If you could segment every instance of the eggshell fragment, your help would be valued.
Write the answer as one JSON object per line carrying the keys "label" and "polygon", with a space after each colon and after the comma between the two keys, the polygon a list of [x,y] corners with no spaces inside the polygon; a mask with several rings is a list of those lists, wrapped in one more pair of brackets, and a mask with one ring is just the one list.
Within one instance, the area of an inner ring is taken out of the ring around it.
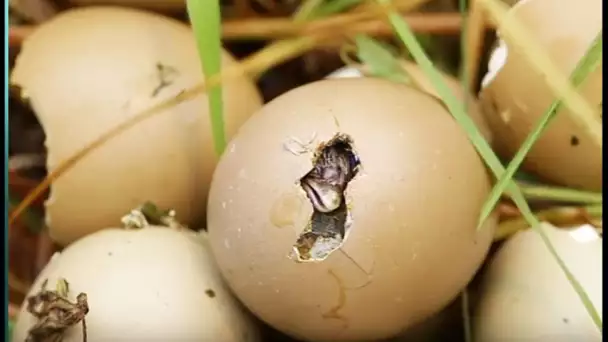
{"label": "eggshell fragment", "polygon": [[[440,103],[428,95],[404,85],[373,78],[358,78],[320,81],[297,88],[273,100],[249,120],[230,143],[214,174],[208,207],[208,226],[211,246],[224,276],[241,301],[267,323],[297,338],[313,341],[373,341],[394,336],[439,311],[458,295],[481,264],[488,250],[496,221],[493,216],[479,233],[476,228],[481,207],[490,189],[490,181],[483,164],[464,132]],[[298,181],[312,169],[315,150],[335,137],[337,133],[348,135],[361,165],[359,173],[348,183],[345,193],[351,224],[347,229],[345,242],[322,261],[297,262],[290,258],[299,235],[309,224],[314,208]]]}
{"label": "eggshell fragment", "polygon": [[[89,7],[65,11],[42,25],[25,41],[11,76],[11,82],[22,87],[46,133],[46,146],[48,150],[48,170],[53,171],[85,146],[140,112],[204,81],[195,40],[191,29],[183,23],[156,14],[120,7]],[[46,207],[50,235],[57,242],[64,245],[101,228],[120,224],[120,218],[131,209],[146,201],[152,201],[160,207],[175,209],[180,222],[191,225],[203,219],[209,183],[217,159],[213,144],[206,95],[201,94],[192,99],[166,109],[112,138],[77,162],[66,174],[54,181]],[[224,112],[226,133],[229,139],[247,118],[261,106],[262,100],[253,82],[244,76],[223,83]],[[223,67],[233,66],[237,62],[226,52],[222,52]]]}
{"label": "eggshell fragment", "polygon": [[[225,286],[209,251],[206,234],[197,234],[190,231],[180,231],[162,227],[148,227],[140,230],[109,229],[97,232],[77,241],[51,260],[38,277],[28,296],[32,296],[40,290],[43,282],[48,279],[47,290],[54,290],[58,280],[64,278],[69,284],[69,300],[73,302],[79,293],[87,293],[89,310],[86,316],[87,342],[116,341],[224,341],[228,342],[261,341],[257,329],[250,317],[233,297]],[[37,321],[27,310],[24,302],[15,326],[12,341],[21,342],[25,340],[29,330]],[[76,325],[67,330],[63,342],[83,342],[81,325]]]}
{"label": "eggshell fragment", "polygon": [[[513,156],[547,109],[556,98],[547,84],[544,76],[537,72],[524,56],[520,47],[505,36],[491,58],[490,75],[484,79],[485,86],[480,95],[484,113],[495,137],[495,146],[498,153],[507,158]],[[519,2],[509,13],[521,22],[532,40],[538,43],[551,58],[556,67],[566,76],[570,76],[602,28],[602,0],[597,0],[529,0]],[[571,117],[569,109],[563,106],[527,155],[522,166],[548,180],[562,185],[593,190],[602,190],[602,149],[591,138]],[[602,61],[579,88],[580,94],[595,108],[600,119],[602,114]],[[601,126],[601,119],[596,122]]]}
{"label": "eggshell fragment", "polygon": [[[540,342],[565,341],[601,341],[602,337],[565,275],[542,241],[540,236],[535,230],[526,230],[518,233],[507,241],[492,259],[484,275],[480,286],[478,303],[473,315],[474,341],[485,342],[530,341]],[[571,229],[558,229],[548,224],[543,224],[542,228],[548,235],[553,245],[564,262],[585,290],[596,309],[602,314],[602,240],[589,225]]]}

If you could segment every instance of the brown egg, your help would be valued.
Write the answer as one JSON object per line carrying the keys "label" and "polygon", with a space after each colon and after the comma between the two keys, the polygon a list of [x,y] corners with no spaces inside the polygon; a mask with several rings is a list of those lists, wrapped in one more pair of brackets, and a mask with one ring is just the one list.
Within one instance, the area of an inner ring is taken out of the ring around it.
{"label": "brown egg", "polygon": [[241,301],[266,322],[294,337],[314,341],[372,341],[393,336],[439,311],[461,291],[482,263],[491,242],[495,219],[490,219],[481,232],[475,232],[480,209],[490,189],[490,181],[481,160],[462,129],[434,98],[404,85],[373,78],[322,80],[293,90],[269,103],[245,124],[229,145],[214,174],[208,207],[208,226],[211,246],[224,276]]}
{"label": "brown egg", "polygon": [[[536,231],[528,230],[518,233],[507,241],[494,256],[484,273],[479,291],[478,303],[473,311],[472,320],[475,341],[482,342],[526,341],[550,342],[555,341],[602,341],[602,334],[596,327],[574,289]],[[548,224],[543,224],[542,228],[549,237],[556,250],[569,269],[582,286],[600,315],[602,315],[602,240],[591,226],[587,225],[570,229],[558,229]]]}
{"label": "brown egg", "polygon": [[[46,133],[46,146],[48,150],[48,169],[53,170],[87,144],[136,114],[203,81],[203,75],[194,36],[189,27],[175,20],[147,12],[115,7],[90,7],[64,12],[41,26],[25,41],[11,76],[11,82],[22,87]],[[67,244],[84,235],[105,227],[119,224],[121,216],[145,201],[151,201],[162,207],[175,209],[181,222],[192,224],[203,219],[209,183],[217,159],[212,141],[206,94],[168,109],[124,132],[90,153],[52,185],[51,194],[46,204],[47,220],[52,238],[62,244]],[[225,122],[228,138],[256,110],[261,107],[261,98],[253,82],[249,78],[241,77],[223,84]],[[223,67],[234,65],[236,61],[226,52],[222,52]]]}
{"label": "brown egg", "polygon": [[[484,86],[480,96],[488,123],[493,131],[497,152],[508,158],[513,156],[555,98],[545,82],[544,77],[535,71],[522,54],[510,41],[506,40],[495,50],[490,66],[490,71],[484,80]],[[509,12],[525,25],[530,35],[551,57],[556,66],[567,76],[571,74],[593,40],[602,29],[602,0],[566,0],[557,2],[550,0],[528,0],[519,3]],[[602,149],[571,118],[563,106],[554,120],[529,153],[524,163],[524,167],[550,181],[567,186],[596,190],[602,189]],[[579,88],[582,96],[599,109],[597,113],[601,118],[602,108],[602,69],[601,64]]]}
{"label": "brown egg", "polygon": [[[55,291],[59,280],[64,279],[68,285],[67,299],[74,304],[80,292],[86,294],[89,310],[86,316],[86,340],[90,342],[119,341],[202,341],[247,342],[260,341],[260,335],[251,317],[232,295],[223,282],[210,252],[206,234],[198,234],[190,231],[151,226],[142,229],[130,230],[112,228],[97,232],[75,242],[54,256],[38,277],[27,297],[38,294],[46,280],[46,290]],[[22,305],[11,341],[18,342],[25,341],[30,329],[40,321],[27,311],[27,302]],[[83,338],[81,325],[77,324],[67,330],[62,342],[82,342]]]}
{"label": "brown egg", "polygon": [[[440,99],[440,97],[426,75],[417,64],[410,61],[402,61],[401,65],[412,79],[415,85],[430,94]],[[467,111],[484,137],[490,143],[492,143],[492,133],[487,124],[476,99],[471,95],[469,95],[467,105]],[[367,68],[364,66],[361,70],[352,66],[346,66],[328,75],[327,78],[337,78],[360,77],[366,76]],[[455,78],[447,74],[443,74],[443,79],[457,98],[462,102],[465,98],[465,93],[459,81]]]}
{"label": "brown egg", "polygon": [[156,10],[166,12],[175,12],[184,11],[186,8],[186,0],[70,0],[70,3],[79,6],[104,5],[109,5],[126,6],[138,8]]}

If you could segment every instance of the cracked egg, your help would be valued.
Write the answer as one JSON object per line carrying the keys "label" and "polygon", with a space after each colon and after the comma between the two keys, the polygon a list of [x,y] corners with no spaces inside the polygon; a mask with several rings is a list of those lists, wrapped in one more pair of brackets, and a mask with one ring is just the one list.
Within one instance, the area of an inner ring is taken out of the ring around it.
{"label": "cracked egg", "polygon": [[[483,80],[480,101],[489,126],[493,132],[495,150],[507,159],[514,155],[549,107],[555,98],[544,77],[534,69],[515,43],[504,37],[498,43],[492,54],[489,64],[489,70]],[[518,2],[509,13],[524,24],[531,37],[551,58],[555,66],[568,78],[602,28],[602,0],[566,0],[557,2],[552,0],[527,0]],[[532,147],[523,163],[524,168],[552,182],[566,186],[598,191],[602,189],[602,148],[572,118],[568,108],[562,106],[552,121]],[[596,111],[598,125],[602,125],[602,61],[599,65],[578,88],[580,93]]]}
{"label": "cracked egg", "polygon": [[[97,138],[162,100],[170,98],[204,81],[194,35],[189,26],[175,20],[143,11],[116,7],[88,7],[65,11],[40,26],[24,43],[11,76],[11,83],[21,88],[22,94],[32,107],[46,134],[47,169],[52,172],[63,162]],[[46,217],[51,237],[60,244],[67,244],[87,234],[107,226],[119,225],[122,214],[142,202],[151,201],[163,207],[175,209],[180,220],[189,226],[203,220],[209,183],[217,158],[213,147],[206,95],[202,94],[174,106],[129,128],[89,153],[64,175],[52,184],[50,196],[46,203]],[[262,101],[253,81],[243,76],[223,83],[224,111],[227,136],[231,136],[253,112],[261,107]],[[234,65],[236,60],[224,51],[222,55],[223,67]]]}
{"label": "cracked egg", "polygon": [[[111,228],[96,232],[76,241],[60,253],[56,253],[37,278],[18,316],[12,338],[13,342],[32,341],[94,342],[115,341],[198,341],[253,342],[261,340],[254,320],[233,296],[225,285],[210,253],[207,234],[156,226],[148,226],[140,229],[123,229]],[[57,332],[62,333],[62,338],[57,339]],[[33,314],[39,315],[42,319],[37,319]]]}
{"label": "cracked egg", "polygon": [[481,207],[491,188],[490,180],[483,164],[465,133],[435,98],[405,85],[372,78],[322,80],[297,88],[271,101],[245,123],[227,147],[213,176],[208,205],[208,227],[211,246],[225,279],[242,302],[259,317],[276,328],[296,338],[313,341],[373,341],[394,336],[438,312],[458,295],[482,263],[490,245],[496,220],[493,216],[479,233],[476,228]]}

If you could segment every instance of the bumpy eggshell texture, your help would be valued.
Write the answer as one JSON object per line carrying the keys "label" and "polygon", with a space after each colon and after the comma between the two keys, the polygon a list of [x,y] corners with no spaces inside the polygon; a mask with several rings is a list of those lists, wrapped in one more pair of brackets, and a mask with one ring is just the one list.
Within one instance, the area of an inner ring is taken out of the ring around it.
{"label": "bumpy eggshell texture", "polygon": [[[44,280],[48,279],[48,288],[54,289],[58,279],[65,278],[69,285],[69,299],[75,302],[75,297],[82,292],[87,293],[90,310],[86,317],[88,342],[119,341],[231,341],[235,342],[260,341],[259,334],[251,318],[231,294],[223,282],[210,252],[206,234],[199,234],[189,231],[178,231],[162,227],[150,227],[138,230],[109,229],[97,232],[79,240],[54,257],[38,277],[30,292],[29,297],[39,291]],[[23,306],[14,330],[12,341],[17,342],[24,341],[30,327],[37,321]],[[79,342],[83,340],[80,325],[69,329],[63,342]]]}
{"label": "bumpy eggshell texture", "polygon": [[[506,62],[483,90],[480,96],[487,121],[494,133],[497,152],[507,157],[514,155],[540,118],[555,99],[542,76],[533,69],[519,49],[504,36],[506,44]],[[602,27],[602,0],[596,0],[526,0],[519,3],[511,10],[511,14],[525,24],[530,37],[542,47],[551,57],[556,66],[567,76],[571,74]],[[551,181],[567,186],[596,190],[602,190],[602,150],[571,118],[566,107],[562,107],[553,121],[533,147],[524,163],[524,167]],[[581,94],[592,106],[597,107],[598,116],[602,114],[602,63],[579,88]]]}
{"label": "bumpy eggshell texture", "polygon": [[[407,86],[373,78],[321,80],[292,90],[269,103],[245,124],[229,145],[214,174],[208,208],[208,226],[212,248],[224,276],[241,301],[266,322],[293,336],[311,341],[376,340],[392,336],[437,312],[459,293],[482,263],[491,241],[496,219],[490,219],[480,233],[475,231],[482,204],[490,189],[490,183],[483,164],[464,132],[436,100]],[[312,149],[339,132],[347,134],[354,140],[354,147],[362,163],[362,171],[349,183],[346,193],[353,221],[344,246],[320,263],[297,263],[288,258],[293,244],[310,219],[313,208],[297,181],[312,168],[313,153],[289,153],[286,148],[299,149],[294,137],[305,144],[313,138]]]}
{"label": "bumpy eggshell texture", "polygon": [[[48,169],[53,170],[86,145],[138,113],[203,81],[203,76],[193,33],[189,27],[178,21],[147,12],[115,7],[93,7],[66,11],[41,26],[25,41],[10,80],[23,88],[46,133],[46,146],[48,150]],[[53,183],[51,194],[46,204],[47,218],[52,238],[60,244],[65,244],[104,227],[120,224],[120,218],[145,201],[152,201],[160,207],[176,209],[178,220],[191,225],[203,219],[209,183],[217,160],[212,142],[207,96],[201,94],[140,123],[108,141],[82,159],[64,175]],[[228,138],[263,103],[251,79],[240,77],[223,84],[226,131]],[[235,61],[228,53],[222,52],[223,67],[234,65]],[[160,88],[158,64],[164,65],[165,86]]]}
{"label": "bumpy eggshell texture", "polygon": [[[506,242],[492,259],[483,277],[479,294],[479,301],[473,315],[474,341],[485,342],[530,341],[546,342],[555,341],[601,341],[602,337],[566,277],[545,246],[537,232],[530,230],[518,233]],[[543,228],[569,269],[583,287],[601,316],[602,312],[602,238],[587,241],[579,239],[570,231],[543,224]]]}
{"label": "bumpy eggshell texture", "polygon": [[[408,61],[402,61],[401,65],[410,77],[415,81],[416,86],[418,86],[424,91],[438,98],[440,98],[434,87],[425,74],[416,63]],[[467,97],[467,112],[475,123],[477,127],[485,138],[488,143],[492,143],[492,133],[487,124],[480,109],[479,103],[470,93]],[[346,66],[328,75],[327,78],[339,78],[364,77],[365,67],[361,70],[351,66]],[[444,80],[448,86],[457,98],[462,101],[465,99],[465,93],[458,80],[451,76],[446,74],[442,74]]]}

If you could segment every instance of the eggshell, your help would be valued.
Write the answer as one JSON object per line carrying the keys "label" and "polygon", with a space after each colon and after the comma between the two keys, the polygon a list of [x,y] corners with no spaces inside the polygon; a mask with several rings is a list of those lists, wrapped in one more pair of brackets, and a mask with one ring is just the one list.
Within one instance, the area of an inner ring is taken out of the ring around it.
{"label": "eggshell", "polygon": [[[526,230],[518,233],[507,241],[492,259],[482,279],[479,291],[479,299],[472,318],[475,341],[483,342],[532,341],[536,342],[571,341],[602,341],[602,334],[597,329],[570,283],[542,241],[540,236],[535,230]],[[551,242],[569,269],[585,290],[601,317],[602,313],[602,240],[589,225],[572,230],[558,229],[548,224],[543,224],[542,228],[549,236]]]}
{"label": "eggshell", "polygon": [[[89,310],[86,316],[87,338],[88,342],[117,341],[260,341],[257,329],[250,317],[232,296],[222,280],[209,249],[206,235],[154,226],[138,230],[110,229],[97,232],[79,240],[54,257],[39,275],[28,296],[32,296],[39,291],[44,280],[48,280],[47,289],[54,290],[56,282],[63,277],[69,284],[69,300],[74,301],[78,293],[87,293]],[[30,329],[37,320],[27,312],[24,304],[15,325],[12,341],[19,342],[24,341]],[[69,327],[62,342],[79,342],[83,340],[81,325]]]}
{"label": "eggshell", "polygon": [[[415,82],[416,86],[418,86],[424,91],[440,99],[440,97],[432,84],[426,75],[417,64],[409,61],[402,61],[401,65],[406,72]],[[481,111],[477,99],[472,95],[467,96],[467,112],[471,117],[482,134],[490,144],[493,140],[492,133]],[[366,70],[365,65],[361,70],[352,66],[346,66],[333,72],[325,77],[330,79],[337,78],[351,78],[364,77]],[[464,101],[465,97],[465,93],[459,81],[453,77],[447,74],[442,74],[443,78],[447,85],[453,93],[460,101]]]}
{"label": "eggshell", "polygon": [[[491,58],[489,75],[484,79],[484,85],[480,97],[488,123],[494,133],[496,151],[508,159],[515,154],[541,117],[555,99],[543,76],[534,69],[523,55],[520,48],[504,36]],[[596,0],[525,0],[514,6],[510,14],[523,23],[531,39],[547,52],[563,75],[570,76],[596,36],[602,30],[602,0]],[[526,169],[536,173],[547,180],[566,186],[595,190],[602,189],[602,150],[578,124],[573,121],[566,107],[562,107],[541,137],[534,145],[523,164]],[[602,117],[602,62],[579,88],[581,94],[590,104],[598,109],[597,114]]]}
{"label": "eggshell", "polygon": [[169,12],[177,12],[186,10],[186,0],[70,0],[71,3],[78,6],[105,5],[110,5],[125,6]]}
{"label": "eggshell", "polygon": [[[481,207],[490,189],[490,181],[482,162],[462,129],[434,98],[404,85],[373,78],[321,80],[298,88],[273,100],[247,122],[228,146],[214,174],[208,207],[208,225],[211,246],[224,276],[241,301],[267,323],[297,338],[313,341],[375,341],[393,336],[439,311],[456,297],[480,266],[488,250],[496,221],[492,216],[481,232],[475,232]],[[346,189],[346,200],[352,219],[344,244],[323,261],[298,263],[288,257],[300,233],[308,224],[313,208],[298,181],[313,167],[313,152],[306,151],[306,144],[314,151],[320,144],[329,140],[338,132],[349,135],[363,167]]]}
{"label": "eggshell", "polygon": [[[148,12],[116,7],[90,7],[66,11],[40,26],[24,43],[11,76],[11,82],[22,87],[46,133],[46,146],[48,150],[48,169],[52,171],[86,145],[143,110],[202,82],[203,76],[194,37],[190,28],[181,22]],[[207,96],[203,94],[167,109],[112,138],[83,158],[63,176],[53,183],[50,197],[46,203],[47,220],[52,238],[60,244],[67,244],[100,228],[119,224],[122,216],[145,201],[152,201],[160,207],[175,209],[180,222],[191,225],[203,219],[209,183],[217,159],[212,141]],[[262,100],[253,82],[245,77],[239,77],[222,84],[227,138],[231,137],[245,120],[261,106]],[[223,67],[232,66],[237,62],[226,52],[222,52]]]}

